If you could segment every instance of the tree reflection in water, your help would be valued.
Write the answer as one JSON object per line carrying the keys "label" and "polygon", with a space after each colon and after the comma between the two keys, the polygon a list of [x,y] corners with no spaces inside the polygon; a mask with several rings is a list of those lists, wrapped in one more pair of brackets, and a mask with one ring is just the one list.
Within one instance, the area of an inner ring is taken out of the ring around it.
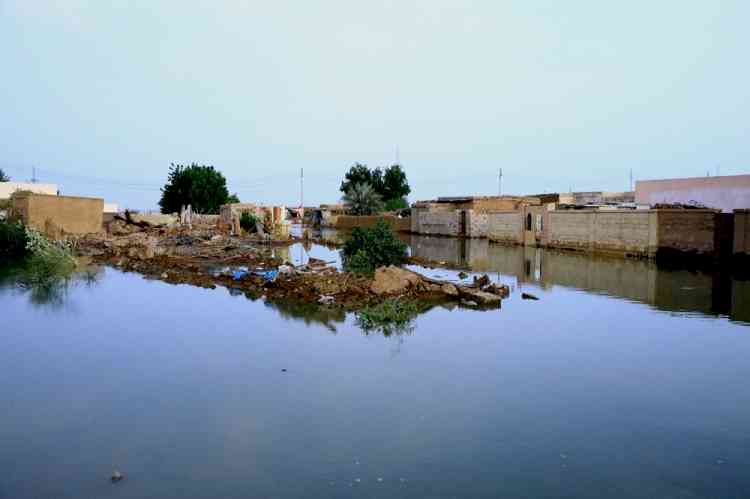
{"label": "tree reflection in water", "polygon": [[22,262],[14,265],[3,266],[0,270],[0,288],[9,288],[24,294],[28,294],[30,303],[38,307],[61,308],[65,305],[69,295],[69,290],[74,286],[94,287],[99,283],[104,273],[104,268],[99,266],[88,266],[82,267],[69,274],[41,273],[26,262]]}

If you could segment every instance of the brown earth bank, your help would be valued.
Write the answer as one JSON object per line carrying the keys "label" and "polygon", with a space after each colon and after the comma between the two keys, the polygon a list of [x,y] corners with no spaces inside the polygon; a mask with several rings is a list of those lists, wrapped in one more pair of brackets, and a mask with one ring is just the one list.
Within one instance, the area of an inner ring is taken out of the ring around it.
{"label": "brown earth bank", "polygon": [[188,228],[142,227],[115,220],[106,234],[87,236],[76,241],[75,248],[77,255],[90,257],[96,262],[113,266],[124,271],[136,272],[148,277],[175,284],[189,284],[209,288],[220,286],[242,292],[250,298],[263,298],[271,302],[303,303],[354,311],[396,297],[433,303],[454,302],[473,308],[499,308],[502,298],[509,294],[508,287],[491,284],[488,279],[479,279],[471,286],[461,286],[428,278],[417,273],[397,267],[381,267],[371,276],[340,271],[325,262],[311,258],[307,264],[296,266],[273,255],[275,249],[301,240],[270,241],[256,237],[232,236],[219,232],[213,226]]}

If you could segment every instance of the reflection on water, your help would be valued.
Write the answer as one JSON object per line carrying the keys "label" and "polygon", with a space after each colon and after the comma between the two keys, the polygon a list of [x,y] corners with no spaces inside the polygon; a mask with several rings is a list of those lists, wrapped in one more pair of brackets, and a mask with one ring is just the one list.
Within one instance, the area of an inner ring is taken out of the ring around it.
{"label": "reflection on water", "polygon": [[86,265],[78,269],[71,274],[62,276],[52,275],[44,279],[35,279],[32,272],[22,263],[0,267],[0,289],[5,289],[16,293],[28,295],[29,303],[35,306],[54,309],[64,307],[71,288],[76,286],[95,287],[104,274],[104,267],[96,265]]}
{"label": "reflection on water", "polygon": [[479,239],[461,239],[412,236],[410,246],[413,255],[428,260],[444,262],[476,272],[498,273],[511,278],[518,284],[531,283],[542,287],[563,286],[644,303],[664,311],[689,312],[714,316],[729,316],[732,320],[748,322],[750,318],[750,288],[748,282],[735,280],[723,273],[710,273],[658,268],[652,261],[611,258],[536,248],[495,244]]}
{"label": "reflection on water", "polygon": [[[495,272],[533,290],[541,301],[526,301],[514,292],[498,311],[474,312],[452,306],[431,308],[414,319],[415,334],[365,334],[350,313],[289,303],[271,304],[239,292],[171,284],[108,268],[70,282],[63,301],[76,307],[41,308],[30,303],[31,290],[20,290],[6,279],[0,290],[0,393],[4,394],[0,433],[0,499],[109,497],[330,499],[355,497],[436,498],[556,497],[634,499],[646,498],[750,498],[750,442],[749,328],[710,314],[661,313],[654,304],[671,302],[674,310],[699,309],[728,296],[698,292],[699,300],[680,297],[708,283],[725,290],[727,284],[698,274],[674,278],[641,262],[608,261],[542,253],[529,259],[519,249],[486,246],[485,263],[472,268]],[[732,281],[728,297],[747,296],[748,283]],[[127,478],[115,486],[107,480],[116,466]],[[731,304],[738,321],[748,308]],[[468,258],[479,244],[461,249]],[[634,271],[656,274],[644,279]]]}

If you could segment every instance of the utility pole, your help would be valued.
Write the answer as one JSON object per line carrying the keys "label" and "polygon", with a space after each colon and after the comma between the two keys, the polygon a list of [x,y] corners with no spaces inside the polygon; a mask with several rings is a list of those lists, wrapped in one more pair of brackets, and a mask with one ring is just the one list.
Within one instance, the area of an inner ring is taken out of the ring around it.
{"label": "utility pole", "polygon": [[300,209],[304,209],[304,172],[302,167],[300,170]]}
{"label": "utility pole", "polygon": [[502,168],[499,168],[498,177],[498,196],[501,196],[502,194],[502,177],[503,175]]}
{"label": "utility pole", "polygon": [[630,171],[629,180],[629,190],[632,191],[633,191],[633,171],[631,167]]}
{"label": "utility pole", "polygon": [[34,167],[32,167],[32,174],[31,183],[35,184],[36,182],[37,184],[36,173],[35,175],[36,168]]}

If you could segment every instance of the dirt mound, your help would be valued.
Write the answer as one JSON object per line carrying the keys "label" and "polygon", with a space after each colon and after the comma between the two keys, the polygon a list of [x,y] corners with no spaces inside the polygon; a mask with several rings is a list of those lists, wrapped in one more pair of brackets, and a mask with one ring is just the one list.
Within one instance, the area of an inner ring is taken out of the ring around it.
{"label": "dirt mound", "polygon": [[412,287],[417,287],[422,280],[420,276],[413,272],[393,266],[378,268],[375,273],[373,281],[370,288],[372,292],[377,295],[392,294],[400,294]]}

